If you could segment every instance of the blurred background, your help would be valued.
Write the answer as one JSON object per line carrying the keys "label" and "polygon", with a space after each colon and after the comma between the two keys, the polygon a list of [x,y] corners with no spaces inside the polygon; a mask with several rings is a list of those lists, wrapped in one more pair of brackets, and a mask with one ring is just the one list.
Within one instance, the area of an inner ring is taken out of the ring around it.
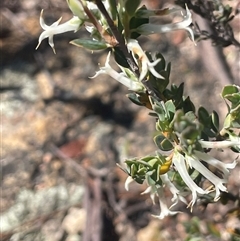
{"label": "blurred background", "polygon": [[[128,193],[124,188],[124,182],[127,176],[115,163],[123,164],[125,157],[143,156],[153,153],[156,149],[152,140],[155,129],[155,120],[148,115],[148,110],[134,105],[126,96],[128,90],[109,77],[102,75],[94,79],[90,79],[105,61],[107,52],[103,51],[93,53],[69,44],[74,38],[89,37],[83,29],[75,34],[70,32],[54,37],[56,56],[45,39],[35,51],[41,31],[39,23],[40,12],[43,8],[45,22],[50,25],[62,16],[64,22],[73,16],[64,0],[21,1],[13,0],[2,0],[0,4],[1,31],[0,35],[1,61],[0,71],[1,81],[1,121],[2,125],[1,144],[1,195],[0,199],[1,215],[1,240],[28,241],[127,241],[188,240],[190,233],[198,234],[201,240],[231,240],[230,235],[235,226],[240,228],[239,221],[235,215],[228,212],[234,206],[233,202],[227,205],[220,204],[196,207],[192,214],[185,206],[179,207],[184,213],[161,220],[156,220],[150,215],[159,213],[158,206],[153,206],[148,195],[139,195],[146,188],[134,183]],[[221,50],[211,46],[211,41],[206,41],[195,46],[187,37],[185,32],[178,31],[171,33],[139,39],[144,49],[153,52],[160,51],[168,62],[172,63],[171,81],[176,84],[185,83],[185,90],[197,107],[202,105],[210,111],[217,110],[224,117],[227,110],[220,96],[221,88],[232,81],[239,85],[239,50],[232,45]],[[228,187],[235,196],[239,193],[239,165],[231,174]],[[149,8],[164,7],[167,1],[145,1]],[[240,41],[239,24],[239,15],[231,22],[236,36]],[[231,162],[235,156],[226,153],[224,161]],[[237,8],[237,1],[224,1],[233,7]],[[225,57],[220,59],[218,50]],[[227,64],[229,72],[223,71]]]}

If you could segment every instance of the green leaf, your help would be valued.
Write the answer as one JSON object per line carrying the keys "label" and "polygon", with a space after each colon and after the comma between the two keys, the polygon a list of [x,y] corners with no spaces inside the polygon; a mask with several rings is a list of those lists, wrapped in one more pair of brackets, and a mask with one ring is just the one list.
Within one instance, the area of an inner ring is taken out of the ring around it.
{"label": "green leaf", "polygon": [[[148,109],[152,109],[152,107],[147,93],[142,93],[138,92],[140,93],[130,93],[126,95],[133,103],[140,106],[144,106],[148,108]],[[156,113],[154,113],[154,116],[156,116]]]}
{"label": "green leaf", "polygon": [[240,128],[240,105],[238,106],[230,111],[230,112],[225,119],[224,123],[224,127],[225,129],[232,128]]}
{"label": "green leaf", "polygon": [[141,175],[145,175],[147,170],[145,167],[140,168],[138,170],[138,174]]}
{"label": "green leaf", "polygon": [[227,116],[224,121],[223,127],[226,129],[230,128],[231,127],[232,119],[232,118],[230,114],[228,115]]}
{"label": "green leaf", "polygon": [[81,39],[75,39],[70,42],[70,44],[72,44],[78,47],[82,47],[86,49],[93,50],[101,50],[105,49],[112,46],[110,46],[110,45],[105,42],[97,41],[93,40]]}
{"label": "green leaf", "polygon": [[162,135],[158,135],[154,137],[154,141],[156,145],[160,150],[165,151],[169,151],[173,149],[173,146],[171,142],[167,139],[166,138],[166,137]]}
{"label": "green leaf", "polygon": [[71,0],[67,0],[67,3],[69,7],[73,14],[81,19],[84,19],[85,15],[84,17],[84,12],[81,5],[79,1]]}
{"label": "green leaf", "polygon": [[148,162],[153,168],[156,164],[160,164],[158,159],[156,158],[154,158],[152,159]]}
{"label": "green leaf", "polygon": [[129,16],[133,16],[135,13],[140,4],[141,0],[126,0],[125,6],[126,12],[127,12]]}
{"label": "green leaf", "polygon": [[199,122],[205,125],[209,125],[209,121],[210,121],[209,117],[209,113],[208,112],[204,107],[200,107],[198,110],[198,116]]}
{"label": "green leaf", "polygon": [[181,134],[184,139],[188,141],[189,144],[195,143],[195,140],[198,139],[199,135],[200,134],[198,128],[197,130],[195,126],[188,126],[185,128],[184,129]]}
{"label": "green leaf", "polygon": [[186,113],[190,111],[196,112],[195,111],[195,107],[193,103],[192,102],[188,96],[183,102],[183,107],[184,113]]}
{"label": "green leaf", "polygon": [[240,93],[235,93],[233,94],[225,95],[225,98],[229,100],[234,105],[240,104]]}
{"label": "green leaf", "polygon": [[135,93],[130,93],[126,95],[128,96],[127,97],[135,104],[140,106],[144,106],[139,99],[139,95]]}
{"label": "green leaf", "polygon": [[166,112],[163,106],[162,105],[154,104],[153,106],[153,110],[155,111],[158,116],[160,121],[163,122],[166,120]]}
{"label": "green leaf", "polygon": [[157,53],[156,55],[156,59],[161,59],[161,60],[155,67],[156,70],[158,71],[165,70],[166,66],[166,62],[162,54],[161,53]]}
{"label": "green leaf", "polygon": [[114,22],[117,18],[117,13],[118,13],[117,9],[117,5],[115,0],[108,0],[110,8],[112,19]]}
{"label": "green leaf", "polygon": [[149,73],[149,77],[148,80],[150,84],[150,85],[156,94],[157,93],[160,97],[162,92],[163,93],[167,86],[169,82],[169,80],[164,76],[167,76],[167,73],[164,71],[163,73],[159,72],[158,73],[162,75],[165,79],[158,79],[154,76],[152,75],[154,74]]}
{"label": "green leaf", "polygon": [[133,164],[132,166],[131,164],[130,171],[131,176],[134,176],[136,174],[137,170],[137,169],[136,165]]}
{"label": "green leaf", "polygon": [[145,162],[149,162],[153,159],[155,159],[155,157],[153,156],[144,156],[146,157],[142,157],[141,160],[143,160]]}
{"label": "green leaf", "polygon": [[143,165],[143,166],[151,168],[151,165],[149,164],[147,164],[149,163],[143,160],[144,159],[140,159],[139,158],[138,163]]}
{"label": "green leaf", "polygon": [[208,137],[212,138],[216,137],[216,132],[215,132],[211,129],[209,127],[205,127],[203,131],[207,136]]}
{"label": "green leaf", "polygon": [[174,94],[173,98],[174,98],[176,106],[180,106],[178,105],[181,104],[183,96],[184,88],[184,83],[181,83],[173,94]]}
{"label": "green leaf", "polygon": [[168,74],[167,78],[169,79],[171,71],[171,63],[170,61],[167,65],[166,71]]}
{"label": "green leaf", "polygon": [[175,106],[172,101],[173,100],[169,100],[165,103],[166,111],[167,109],[168,119],[170,121],[172,121],[173,118],[176,110]]}
{"label": "green leaf", "polygon": [[149,186],[155,185],[156,182],[151,178],[152,173],[148,174],[146,176],[146,181]]}
{"label": "green leaf", "polygon": [[165,151],[169,151],[173,149],[173,145],[172,144],[168,139],[164,139],[161,143],[162,149],[161,150]]}
{"label": "green leaf", "polygon": [[113,52],[115,60],[117,63],[118,64],[123,67],[127,68],[131,68],[130,67],[125,56],[122,52],[119,47],[114,47]]}
{"label": "green leaf", "polygon": [[233,85],[227,85],[229,86],[225,86],[223,89],[222,93],[221,94],[224,99],[226,97],[224,96],[231,94],[240,92],[239,91],[239,90],[237,86]]}
{"label": "green leaf", "polygon": [[[142,34],[140,34],[136,32],[134,32],[134,29],[137,29],[140,25],[145,24],[147,24],[149,22],[149,18],[137,18],[134,16],[130,19],[129,24],[129,29],[132,30],[131,37],[132,39],[136,39]],[[145,8],[147,7],[143,6],[139,9],[147,9]],[[130,1],[133,2],[134,2],[134,0]]]}
{"label": "green leaf", "polygon": [[193,170],[191,174],[190,175],[192,180],[194,180],[196,182],[197,179],[199,179],[199,175],[201,177],[200,173],[198,173],[200,172],[195,169],[191,169]]}
{"label": "green leaf", "polygon": [[196,119],[197,118],[194,112],[190,111],[185,114],[185,115],[190,121],[194,122]]}
{"label": "green leaf", "polygon": [[219,130],[219,117],[217,113],[218,112],[213,111],[213,112],[211,116],[211,121],[212,127],[215,132],[218,132]]}
{"label": "green leaf", "polygon": [[173,123],[169,123],[169,122],[168,120],[162,121],[158,120],[156,123],[156,130],[162,132],[168,131],[172,128],[171,125]]}

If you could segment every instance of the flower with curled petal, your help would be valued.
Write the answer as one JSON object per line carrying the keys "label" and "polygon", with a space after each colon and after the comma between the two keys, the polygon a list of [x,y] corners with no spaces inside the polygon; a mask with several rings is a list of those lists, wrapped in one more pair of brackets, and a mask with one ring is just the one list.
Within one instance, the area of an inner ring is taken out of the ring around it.
{"label": "flower with curled petal", "polygon": [[[214,201],[217,201],[220,197],[220,191],[225,192],[227,192],[227,188],[223,184],[227,183],[228,178],[229,174],[229,170],[227,169],[234,169],[237,163],[235,160],[234,162],[225,164],[205,153],[199,152],[200,151],[195,151],[193,155],[190,157],[191,156],[186,156],[186,160],[189,165],[200,172],[200,173],[214,185],[215,196]],[[221,178],[217,176],[213,173],[206,167],[200,162],[201,160],[214,167],[220,171],[222,172],[222,178]]]}
{"label": "flower with curled petal", "polygon": [[[164,186],[162,186],[150,185],[145,191],[140,194],[146,194],[150,193],[151,201],[152,199],[153,204],[155,204],[155,198],[157,198],[159,202],[160,208],[160,214],[158,215],[151,215],[156,218],[161,219],[165,218],[167,216],[174,215],[180,212],[178,211],[171,211],[171,206],[172,208],[175,204],[168,207],[167,202],[167,198],[165,197],[164,190]],[[173,196],[177,195],[178,191],[178,190],[174,188],[174,191],[172,187],[170,190],[172,192]]]}
{"label": "flower with curled petal", "polygon": [[92,77],[90,78],[94,78],[101,74],[106,74],[110,76],[122,84],[129,88],[129,90],[137,91],[141,91],[145,88],[144,87],[137,79],[132,76],[130,78],[123,72],[119,73],[112,68],[109,63],[110,59],[111,52],[109,52],[109,53],[106,60],[105,65],[104,67],[100,67],[100,70]]}
{"label": "flower with curled petal", "polygon": [[192,22],[192,15],[187,6],[186,5],[186,10],[182,10],[181,13],[183,17],[183,19],[181,22],[173,23],[163,25],[151,24],[151,23],[140,25],[137,29],[133,30],[143,35],[148,35],[158,33],[164,33],[176,30],[180,30],[181,29],[185,30],[189,33],[190,37],[191,40],[194,41],[194,34],[191,28],[189,27]]}
{"label": "flower with curled petal", "polygon": [[174,165],[182,179],[186,185],[187,185],[190,190],[192,194],[192,199],[189,205],[191,207],[191,211],[193,206],[197,200],[198,196],[198,194],[207,194],[210,192],[206,190],[204,190],[195,183],[192,179],[188,172],[187,165],[186,167],[185,157],[180,153],[176,150],[175,151],[172,160]]}
{"label": "flower with curled petal", "polygon": [[[204,190],[195,183],[192,179],[188,172],[187,166],[192,169],[193,168],[199,172],[203,176],[212,183],[214,187],[212,191],[215,191],[215,196],[214,201],[217,201],[220,197],[221,192],[227,192],[226,186],[224,185],[227,181],[229,174],[229,170],[227,169],[232,169],[236,166],[237,162],[229,163],[226,164],[209,155],[209,154],[198,151],[194,151],[192,155],[185,154],[185,156],[178,152],[176,149],[173,158],[173,164],[183,180],[190,190],[192,194],[192,200],[189,205],[192,208],[197,199],[198,195],[208,194],[211,190]],[[203,161],[219,170],[222,174],[222,178],[218,177],[213,173],[207,167],[203,165],[201,161]]]}
{"label": "flower with curled petal", "polygon": [[230,139],[232,140],[218,141],[207,141],[199,140],[199,142],[203,148],[219,148],[219,149],[231,147],[235,147],[235,146],[240,148],[240,137],[234,136],[230,136]]}
{"label": "flower with curled petal", "polygon": [[48,38],[48,42],[51,47],[52,48],[54,53],[56,53],[55,50],[54,46],[53,37],[54,35],[63,33],[67,32],[72,31],[76,32],[81,26],[83,24],[83,20],[82,20],[75,16],[71,19],[68,21],[64,23],[59,25],[60,21],[61,21],[62,17],[60,18],[50,26],[45,24],[43,17],[43,10],[41,11],[40,20],[40,24],[41,26],[44,30],[41,34],[38,41],[38,45],[37,45],[36,49],[40,46],[41,42],[46,38]]}
{"label": "flower with curled petal", "polygon": [[[150,197],[154,205],[155,203],[155,199],[158,199],[160,208],[160,214],[158,215],[152,215],[155,217],[161,219],[169,215],[174,215],[180,212],[178,211],[172,211],[171,208],[175,206],[179,201],[183,202],[187,204],[186,200],[182,195],[176,186],[170,180],[167,173],[159,175],[162,182],[162,185],[157,184],[146,181],[146,183],[148,186],[145,191],[140,194],[150,194]],[[171,201],[172,203],[169,208],[168,203],[168,202],[164,192],[166,190],[171,192],[173,197],[172,197]],[[125,184],[125,188],[128,192],[129,190],[129,185],[135,180],[130,176],[126,179]]]}
{"label": "flower with curled petal", "polygon": [[159,200],[160,210],[160,214],[158,215],[151,215],[156,218],[161,219],[165,218],[166,216],[175,215],[180,212],[178,211],[171,211],[169,207],[168,209],[167,202],[166,198],[164,194],[164,189],[161,187],[157,189],[157,196]]}
{"label": "flower with curled petal", "polygon": [[[127,48],[131,51],[134,59],[137,64],[139,65],[140,73],[139,81],[142,81],[149,71],[157,78],[162,79],[164,79],[164,77],[157,72],[154,68],[161,60],[162,59],[158,59],[151,63],[147,56],[144,52],[140,45],[139,45],[137,40],[131,39],[130,39],[127,44]],[[137,55],[137,59],[136,57]]]}

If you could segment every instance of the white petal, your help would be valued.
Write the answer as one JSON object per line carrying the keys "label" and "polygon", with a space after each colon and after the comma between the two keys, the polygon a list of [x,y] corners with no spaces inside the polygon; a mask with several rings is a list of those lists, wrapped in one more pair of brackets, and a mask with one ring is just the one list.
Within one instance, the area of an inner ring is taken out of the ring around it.
{"label": "white petal", "polygon": [[128,176],[125,182],[125,188],[128,192],[129,190],[129,186],[133,181],[134,183],[134,179],[130,176]]}
{"label": "white petal", "polygon": [[[158,59],[153,62],[150,62],[147,56],[144,52],[141,47],[136,40],[130,39],[128,42],[127,46],[128,48],[132,53],[132,55],[136,63],[139,63],[140,66],[139,67],[141,72],[140,73],[139,81],[142,81],[145,77],[146,76],[148,71],[149,71],[156,77],[162,79],[164,79],[164,77],[159,74],[154,68],[161,60],[162,59]],[[137,59],[135,56],[136,54],[138,57]]]}
{"label": "white petal", "polygon": [[169,179],[167,173],[166,173],[162,175],[160,175],[160,177],[162,181],[165,185],[171,192],[173,196],[172,201],[175,202],[179,199],[178,198],[179,191]]}
{"label": "white petal", "polygon": [[196,157],[196,159],[199,159],[206,162],[210,165],[215,167],[220,170],[223,174],[225,179],[227,179],[229,174],[229,170],[227,169],[233,169],[237,165],[237,161],[235,159],[234,162],[226,164],[205,153],[199,152],[200,151],[195,151],[194,154]]}
{"label": "white petal", "polygon": [[44,30],[49,26],[45,24],[43,17],[43,11],[44,11],[42,8],[40,15],[40,20],[39,18],[40,25]]}
{"label": "white petal", "polygon": [[189,160],[187,161],[191,162],[192,166],[198,171],[206,178],[211,182],[212,182],[215,187],[216,192],[215,199],[213,200],[217,201],[220,195],[220,190],[226,193],[227,189],[223,184],[224,183],[226,183],[226,181],[225,179],[221,179],[214,174],[202,164],[199,160],[191,158],[190,156],[189,156],[185,158],[188,158]]}
{"label": "white petal", "polygon": [[163,33],[170,32],[170,31],[183,29],[189,32],[191,40],[194,41],[194,35],[192,29],[190,28],[189,27],[192,22],[192,15],[186,5],[186,7],[185,16],[183,13],[183,20],[180,22],[176,23],[172,23],[163,25],[149,24],[144,24],[139,26],[136,30],[139,33],[144,35],[148,35],[156,33]]}
{"label": "white petal", "polygon": [[155,61],[151,63],[152,62],[148,62],[149,70],[154,76],[161,79],[166,79],[164,77],[157,72],[154,68],[154,66],[156,66],[161,60],[162,59],[159,59],[155,60]]}
{"label": "white petal", "polygon": [[140,194],[142,195],[146,194],[151,193],[152,189],[152,187],[150,186],[148,186],[145,191],[144,191]]}
{"label": "white petal", "polygon": [[136,91],[140,91],[144,88],[142,84],[136,81],[129,78],[124,74],[126,73],[119,73],[112,68],[109,64],[110,56],[110,51],[109,53],[106,60],[105,65],[104,67],[100,67],[100,71],[97,72],[92,78],[93,78],[99,75],[100,74],[106,74],[110,76],[114,79],[116,80],[127,87],[131,90]]}
{"label": "white petal", "polygon": [[43,10],[41,11],[40,20],[40,24],[41,26],[44,30],[42,34],[40,35],[37,47],[35,48],[37,49],[41,43],[45,38],[49,38],[49,44],[52,48],[55,54],[55,52],[53,38],[54,35],[64,33],[69,31],[73,31],[76,32],[79,28],[83,22],[79,18],[74,16],[73,18],[68,21],[64,23],[59,25],[60,22],[62,18],[60,18],[50,26],[46,25],[43,18]]}
{"label": "white petal", "polygon": [[155,204],[156,188],[155,186],[154,186],[151,186],[147,187],[145,191],[140,194],[142,195],[150,193],[150,197],[152,201],[152,202],[155,206],[156,202]]}
{"label": "white petal", "polygon": [[240,145],[240,142],[238,141],[206,141],[200,140],[199,142],[203,148],[226,148]]}
{"label": "white petal", "polygon": [[160,208],[160,214],[158,215],[151,215],[154,217],[159,219],[163,219],[165,217],[170,215],[174,215],[180,212],[178,211],[172,211],[168,208],[167,203],[167,201],[164,194],[163,189],[162,187],[161,187],[157,189],[158,196]]}
{"label": "white petal", "polygon": [[197,199],[197,193],[203,194],[207,194],[208,192],[209,191],[205,191],[201,188],[193,181],[188,173],[185,163],[184,156],[182,155],[177,151],[175,151],[173,158],[173,162],[179,173],[181,177],[187,186],[188,186],[192,193],[192,200],[189,205],[189,206],[193,207],[193,206]]}

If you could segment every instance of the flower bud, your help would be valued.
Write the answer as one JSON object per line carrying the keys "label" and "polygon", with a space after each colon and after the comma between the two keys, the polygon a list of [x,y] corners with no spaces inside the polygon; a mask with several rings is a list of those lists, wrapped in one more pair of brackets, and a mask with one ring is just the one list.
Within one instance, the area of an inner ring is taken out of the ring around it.
{"label": "flower bud", "polygon": [[67,0],[68,5],[73,14],[81,19],[85,19],[86,18],[85,13],[81,4],[78,0]]}

